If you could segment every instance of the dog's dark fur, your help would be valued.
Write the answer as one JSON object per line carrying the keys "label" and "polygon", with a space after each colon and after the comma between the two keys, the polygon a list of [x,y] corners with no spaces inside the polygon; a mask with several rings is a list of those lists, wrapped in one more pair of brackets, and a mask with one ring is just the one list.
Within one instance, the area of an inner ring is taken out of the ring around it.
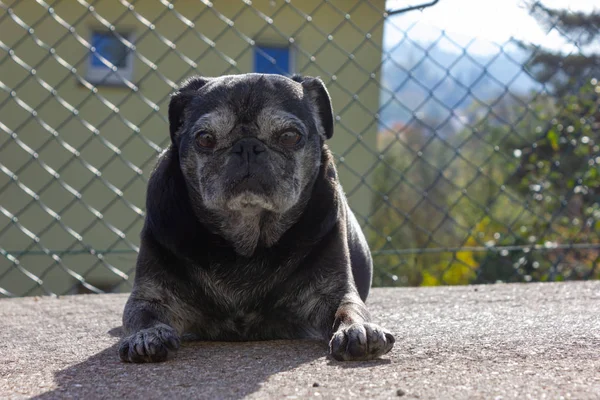
{"label": "dog's dark fur", "polygon": [[[330,340],[330,352],[337,360],[361,360],[374,358],[391,351],[395,339],[389,332],[372,323],[364,303],[371,285],[372,259],[363,234],[347,203],[339,182],[332,157],[324,141],[333,135],[333,114],[328,93],[320,79],[296,77],[292,79],[274,75],[249,74],[216,78],[191,78],[172,97],[169,108],[171,144],[161,157],[149,183],[147,195],[147,215],[142,234],[134,287],[124,311],[123,324],[128,336],[123,339],[119,351],[122,360],[132,362],[152,362],[164,360],[178,348],[182,334],[201,340],[253,340],[307,338]],[[295,146],[283,146],[279,135],[286,131],[296,132],[301,139]],[[208,134],[217,140],[216,148],[199,146],[198,135]]]}

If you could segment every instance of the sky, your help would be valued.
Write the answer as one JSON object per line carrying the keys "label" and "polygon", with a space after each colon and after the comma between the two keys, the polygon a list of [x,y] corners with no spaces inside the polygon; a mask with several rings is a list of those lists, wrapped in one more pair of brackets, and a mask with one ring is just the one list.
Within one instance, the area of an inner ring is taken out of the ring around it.
{"label": "sky", "polygon": [[[474,38],[478,40],[469,47],[469,53],[484,54],[495,53],[499,48],[492,43],[503,44],[512,37],[552,49],[569,52],[574,50],[557,31],[552,31],[548,34],[529,14],[522,0],[440,0],[437,4],[422,11],[415,11],[393,17],[386,28],[385,43],[388,47],[401,38],[403,34],[391,25],[405,29],[416,23],[409,32],[410,37],[421,42],[430,42],[438,37],[442,29],[454,40],[464,45]],[[553,8],[562,8],[566,6],[575,11],[587,11],[600,10],[600,0],[542,0],[543,5]],[[401,8],[429,1],[409,0],[393,0],[387,2],[387,9]],[[448,51],[457,52],[461,51],[458,47],[445,43],[439,43]]]}

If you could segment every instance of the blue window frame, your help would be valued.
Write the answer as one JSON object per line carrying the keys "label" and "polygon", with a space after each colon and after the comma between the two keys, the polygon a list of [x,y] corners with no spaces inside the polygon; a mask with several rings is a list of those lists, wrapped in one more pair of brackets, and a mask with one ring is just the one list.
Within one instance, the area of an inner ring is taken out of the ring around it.
{"label": "blue window frame", "polygon": [[[116,66],[119,67],[125,67],[127,64],[128,49],[126,45],[121,42],[115,35],[109,32],[92,32],[92,46],[96,48],[96,52]],[[109,69],[96,54],[92,53],[92,66]]]}
{"label": "blue window frame", "polygon": [[[127,45],[120,40],[121,37],[132,43],[132,33],[119,32],[119,38],[114,33],[106,31],[91,31],[90,42],[94,48],[95,52],[90,51],[86,79],[94,84],[126,86],[126,81],[132,81],[134,53],[128,49]],[[115,66],[117,70],[113,72],[109,66],[105,65],[101,57],[105,59]]]}
{"label": "blue window frame", "polygon": [[254,72],[260,73],[288,75],[292,74],[292,62],[291,51],[289,47],[265,46],[259,45],[254,48]]}

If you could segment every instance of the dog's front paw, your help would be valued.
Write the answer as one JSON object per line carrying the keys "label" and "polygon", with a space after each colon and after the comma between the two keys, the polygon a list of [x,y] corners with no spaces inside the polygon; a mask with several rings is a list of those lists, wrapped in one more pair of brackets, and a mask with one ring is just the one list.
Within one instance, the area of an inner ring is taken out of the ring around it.
{"label": "dog's front paw", "polygon": [[166,360],[170,352],[174,352],[179,348],[180,340],[176,330],[165,324],[159,324],[151,328],[141,330],[123,339],[119,348],[119,355],[122,361],[138,363],[147,362],[160,362]]}
{"label": "dog's front paw", "polygon": [[391,333],[377,325],[369,323],[356,323],[349,326],[341,328],[336,332],[333,335],[329,345],[330,353],[335,359],[340,361],[369,360],[374,359],[389,352],[393,347],[395,340]]}

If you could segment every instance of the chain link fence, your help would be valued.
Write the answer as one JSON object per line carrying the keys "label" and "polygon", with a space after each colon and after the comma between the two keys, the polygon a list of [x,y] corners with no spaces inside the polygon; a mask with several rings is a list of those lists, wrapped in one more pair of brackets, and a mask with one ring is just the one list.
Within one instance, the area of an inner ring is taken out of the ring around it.
{"label": "chain link fence", "polygon": [[600,275],[600,166],[599,58],[597,54],[600,32],[598,15],[548,9],[542,3],[527,3],[531,18],[563,44],[559,52],[515,39],[493,44],[475,37],[465,41],[442,30],[425,30],[418,17],[424,7],[439,7],[438,0],[425,4],[378,0],[290,0],[226,1],[187,0],[1,1],[0,25],[0,294],[5,296],[117,291],[130,291],[144,214],[145,190],[151,168],[168,141],[167,108],[169,97],[181,80],[193,74],[215,75],[257,72],[321,76],[331,92],[336,116],[336,132],[331,142],[346,194],[369,240],[375,261],[374,285],[393,286],[598,279]]}

